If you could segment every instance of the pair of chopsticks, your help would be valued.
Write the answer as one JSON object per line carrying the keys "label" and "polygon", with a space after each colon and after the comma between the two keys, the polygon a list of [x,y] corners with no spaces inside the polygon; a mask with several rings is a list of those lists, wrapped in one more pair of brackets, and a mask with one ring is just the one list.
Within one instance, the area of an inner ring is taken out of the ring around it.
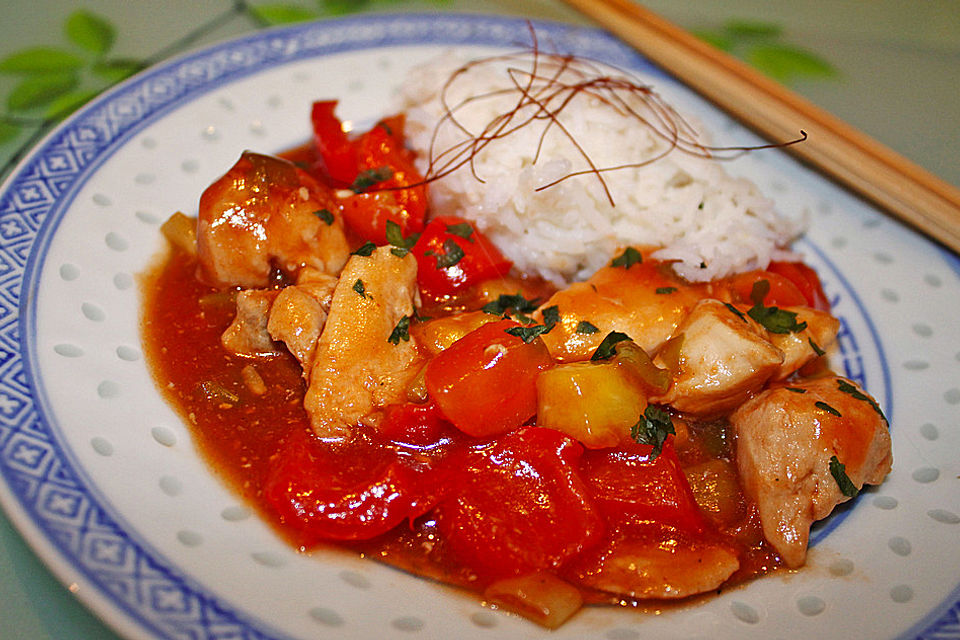
{"label": "pair of chopsticks", "polygon": [[955,251],[960,253],[960,190],[942,180],[729,55],[716,49],[630,0],[563,0],[642,53],[649,59],[756,132],[773,142],[794,140],[801,129],[809,135],[806,141],[788,147],[789,151],[904,222]]}

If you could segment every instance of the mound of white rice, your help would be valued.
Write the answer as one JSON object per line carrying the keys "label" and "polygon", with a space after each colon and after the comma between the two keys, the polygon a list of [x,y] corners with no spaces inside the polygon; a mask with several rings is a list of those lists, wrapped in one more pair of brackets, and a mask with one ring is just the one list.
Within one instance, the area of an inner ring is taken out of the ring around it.
{"label": "mound of white rice", "polygon": [[[602,173],[610,197],[596,174],[577,175],[537,192],[537,188],[588,167],[586,157],[598,168],[640,163],[662,154],[669,146],[666,140],[641,121],[584,92],[573,92],[574,98],[557,114],[558,123],[545,119],[532,121],[475,153],[471,163],[431,184],[431,205],[435,215],[458,215],[472,220],[522,271],[537,274],[559,285],[588,277],[626,247],[659,246],[653,257],[673,262],[677,273],[690,281],[704,281],[767,265],[770,260],[792,256],[783,250],[799,232],[796,224],[780,216],[750,181],[729,176],[719,161],[676,149],[645,166]],[[509,66],[530,69],[530,61],[493,62],[472,66],[447,87],[446,106],[454,108],[458,126],[443,118],[446,111],[438,98],[450,75],[465,62],[451,55],[411,71],[402,87],[399,108],[407,114],[407,134],[425,172],[429,167],[431,154],[442,162],[444,150],[481,137],[485,127],[513,110],[521,96],[514,82],[524,83],[528,75],[507,72]],[[643,100],[626,96],[633,110],[645,118],[658,118]],[[532,111],[517,112],[512,122],[524,120]],[[547,74],[543,59],[537,71]],[[478,98],[499,90],[499,95]]]}

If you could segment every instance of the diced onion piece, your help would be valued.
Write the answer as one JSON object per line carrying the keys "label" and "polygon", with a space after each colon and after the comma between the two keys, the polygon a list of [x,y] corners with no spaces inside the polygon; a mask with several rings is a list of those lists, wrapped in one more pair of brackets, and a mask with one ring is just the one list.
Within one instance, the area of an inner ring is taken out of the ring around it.
{"label": "diced onion piece", "polygon": [[176,212],[161,225],[160,229],[166,239],[176,248],[192,256],[197,254],[196,220],[191,218],[180,212]]}
{"label": "diced onion piece", "polygon": [[579,362],[559,365],[552,369],[541,372],[537,380],[538,404],[538,425],[562,431],[589,448],[600,448],[616,446],[630,438],[631,429],[640,419],[647,405],[647,398],[641,386],[616,363],[608,362],[601,363]]}
{"label": "diced onion piece", "polygon": [[264,395],[267,390],[266,384],[262,377],[253,365],[247,364],[241,370],[241,376],[248,390],[255,395]]}
{"label": "diced onion piece", "polygon": [[500,580],[490,585],[485,591],[484,596],[492,603],[518,614],[549,629],[555,629],[560,626],[582,607],[583,601],[578,589],[548,573],[536,573],[530,575]]}

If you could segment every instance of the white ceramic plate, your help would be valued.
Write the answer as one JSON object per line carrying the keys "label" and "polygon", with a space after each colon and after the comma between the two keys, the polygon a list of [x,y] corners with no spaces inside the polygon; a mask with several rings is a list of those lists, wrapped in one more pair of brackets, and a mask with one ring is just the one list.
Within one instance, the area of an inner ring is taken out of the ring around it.
{"label": "white ceramic plate", "polygon": [[[191,214],[204,187],[228,168],[243,150],[278,151],[307,139],[309,106],[315,98],[340,98],[340,113],[368,122],[380,115],[404,69],[454,46],[482,53],[522,47],[529,41],[526,22],[503,18],[409,15],[368,17],[260,33],[155,67],[94,102],[45,139],[8,180],[0,194],[0,491],[4,507],[45,561],[109,623],[128,637],[345,638],[738,638],[960,638],[960,488],[960,322],[960,262],[774,150],[757,153],[730,164],[729,171],[751,177],[789,215],[810,214],[812,230],[798,246],[821,274],[843,324],[837,367],[877,395],[893,424],[895,469],[883,487],[867,492],[816,530],[808,567],[797,573],[763,579],[698,604],[653,615],[612,608],[589,608],[551,635],[520,618],[485,608],[475,599],[383,566],[334,553],[296,554],[245,508],[198,457],[186,428],[157,394],[140,350],[136,277],[162,246],[157,224],[177,209]],[[537,24],[541,43],[629,68],[653,71],[630,49],[602,32],[553,24]],[[664,76],[657,88],[682,109],[697,114],[724,142],[751,143],[757,140]]]}

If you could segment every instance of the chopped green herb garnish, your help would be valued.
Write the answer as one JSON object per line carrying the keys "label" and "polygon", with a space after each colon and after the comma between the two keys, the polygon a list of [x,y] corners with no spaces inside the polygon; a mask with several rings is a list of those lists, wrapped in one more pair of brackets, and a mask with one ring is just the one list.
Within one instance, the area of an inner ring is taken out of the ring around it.
{"label": "chopped green herb garnish", "polygon": [[553,305],[542,310],[542,315],[545,325],[551,328],[560,321],[559,310],[557,305]]}
{"label": "chopped green herb garnish", "polygon": [[816,354],[818,356],[823,356],[826,352],[815,342],[814,342],[812,338],[808,338],[808,343]]}
{"label": "chopped green herb garnish", "polygon": [[361,279],[357,279],[352,288],[357,293],[363,298],[367,298],[365,290],[365,286]]}
{"label": "chopped green herb garnish", "polygon": [[831,474],[834,478],[842,494],[850,498],[854,498],[858,495],[859,491],[846,473],[844,464],[840,462],[836,455],[830,457],[829,466]]}
{"label": "chopped green herb garnish", "polygon": [[332,225],[335,220],[333,213],[328,210],[324,208],[314,211],[313,214],[315,215],[328,225]]}
{"label": "chopped green herb garnish", "polygon": [[779,334],[796,333],[804,330],[808,325],[804,322],[797,322],[797,313],[787,311],[774,306],[766,307],[763,302],[770,288],[769,280],[762,279],[754,283],[750,296],[755,305],[746,313],[759,324],[772,333]]}
{"label": "chopped green herb garnish", "polygon": [[655,290],[655,293],[659,295],[666,295],[674,293],[678,290],[676,287],[668,286],[666,287],[660,287]]}
{"label": "chopped green herb garnish", "polygon": [[821,401],[817,401],[815,404],[816,407],[824,411],[837,417],[842,417],[842,414],[836,409],[830,405],[825,402]]}
{"label": "chopped green herb garnish", "polygon": [[455,266],[465,255],[460,246],[450,238],[444,240],[443,245],[445,253],[439,254],[431,250],[426,251],[424,255],[436,257],[436,269],[443,269]]}
{"label": "chopped green herb garnish", "polygon": [[886,418],[878,404],[873,398],[863,393],[855,386],[846,380],[842,379],[838,379],[838,387],[840,391],[848,394],[858,400],[864,401],[870,404],[873,409],[886,421]]}
{"label": "chopped green herb garnish", "polygon": [[505,330],[506,333],[521,338],[524,343],[529,343],[542,334],[549,332],[554,327],[543,325],[534,325],[530,326],[524,326],[512,327]]}
{"label": "chopped green herb garnish", "polygon": [[488,303],[482,307],[482,311],[489,314],[501,316],[505,314],[509,309],[513,309],[519,313],[531,313],[536,310],[539,304],[539,298],[530,299],[526,299],[520,293],[516,294],[500,294],[497,299]]}
{"label": "chopped green herb garnish", "polygon": [[575,330],[576,334],[583,334],[587,335],[597,333],[599,332],[599,328],[587,321],[580,321],[577,326]]}
{"label": "chopped green herb garnish", "polygon": [[351,254],[365,257],[369,257],[377,248],[376,244],[370,241],[367,241]]}
{"label": "chopped green herb garnish", "polygon": [[633,247],[627,247],[621,255],[613,259],[610,266],[617,267],[622,267],[628,269],[635,264],[642,262],[642,254]]}
{"label": "chopped green herb garnish", "polygon": [[468,223],[464,222],[451,225],[447,225],[446,229],[448,233],[461,237],[471,242],[473,242],[472,234],[474,230],[472,226]]}
{"label": "chopped green herb garnish", "polygon": [[390,126],[385,122],[381,121],[382,122],[378,122],[376,126],[382,128],[389,136],[393,136],[393,132]]}
{"label": "chopped green herb garnish", "polygon": [[414,233],[405,238],[402,233],[402,230],[399,224],[391,220],[387,220],[385,236],[388,243],[392,246],[391,253],[398,257],[404,257],[415,244],[419,238],[419,234]]}
{"label": "chopped green herb garnish", "polygon": [[391,344],[398,345],[400,340],[409,341],[410,339],[409,331],[410,317],[404,314],[399,320],[389,336],[388,340]]}
{"label": "chopped green herb garnish", "polygon": [[631,438],[639,444],[652,445],[651,459],[655,459],[662,451],[662,447],[669,434],[675,434],[675,429],[668,412],[661,408],[649,404],[645,409],[643,417],[631,428]]}
{"label": "chopped green herb garnish", "polygon": [[604,338],[591,357],[591,361],[608,359],[615,355],[615,345],[620,342],[631,339],[628,335],[620,332],[610,331]]}
{"label": "chopped green herb garnish", "polygon": [[802,394],[807,392],[807,390],[803,388],[793,387],[784,387],[786,390],[795,393]]}
{"label": "chopped green herb garnish", "polygon": [[372,187],[393,177],[393,170],[389,167],[385,166],[362,171],[358,174],[351,186],[351,190],[358,194],[363,193]]}
{"label": "chopped green herb garnish", "polygon": [[745,322],[747,321],[746,315],[730,303],[724,303],[725,307]]}

